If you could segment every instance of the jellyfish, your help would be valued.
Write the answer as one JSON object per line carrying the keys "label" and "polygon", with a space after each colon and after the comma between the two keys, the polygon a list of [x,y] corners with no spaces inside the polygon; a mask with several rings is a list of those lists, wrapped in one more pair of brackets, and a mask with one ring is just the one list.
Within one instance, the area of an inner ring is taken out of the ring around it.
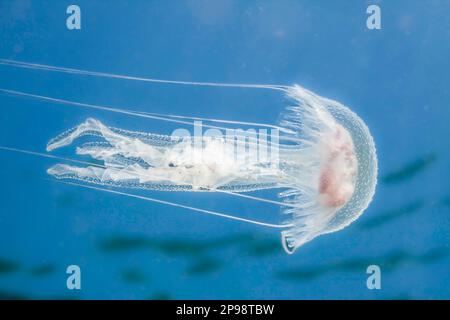
{"label": "jellyfish", "polygon": [[[272,125],[236,121],[141,112],[107,106],[95,105],[0,88],[1,93],[37,99],[69,106],[108,111],[133,116],[185,124],[203,120],[211,124],[210,128],[227,129],[226,124],[260,125],[274,129],[279,133],[276,139],[264,142],[276,151],[276,156],[262,158],[239,154],[236,147],[230,148],[229,138],[221,136],[202,136],[164,135],[157,132],[141,132],[111,127],[97,119],[91,118],[53,138],[46,144],[48,152],[73,144],[81,137],[89,137],[93,139],[77,147],[76,154],[90,156],[96,163],[58,157],[53,155],[5,147],[0,148],[4,150],[24,152],[73,162],[53,165],[47,172],[59,181],[67,184],[168,205],[280,230],[283,249],[290,254],[306,243],[321,235],[341,230],[357,219],[366,209],[374,196],[377,179],[377,159],[374,141],[365,123],[349,108],[338,102],[318,95],[298,85],[285,86],[280,85],[241,84],[177,81],[136,77],[0,59],[0,64],[8,66],[99,77],[104,77],[165,84],[276,90],[287,96],[292,105],[282,108],[279,123]],[[244,218],[239,215],[213,211],[122,191],[133,188],[168,192],[220,192],[247,199],[271,203],[280,207],[281,217],[279,224]],[[264,189],[279,189],[277,200],[256,197],[250,193]],[[253,137],[237,143],[254,146],[260,142]]]}

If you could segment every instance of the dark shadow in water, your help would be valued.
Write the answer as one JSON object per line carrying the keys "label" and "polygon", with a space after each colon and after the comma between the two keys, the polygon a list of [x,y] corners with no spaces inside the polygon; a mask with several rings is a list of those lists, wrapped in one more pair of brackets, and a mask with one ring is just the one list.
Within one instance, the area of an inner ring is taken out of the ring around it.
{"label": "dark shadow in water", "polygon": [[228,246],[239,245],[252,241],[251,235],[241,234],[231,236],[228,236],[220,238],[212,239],[208,241],[199,241],[183,239],[155,239],[143,237],[117,236],[111,237],[101,242],[98,247],[100,251],[110,253],[116,253],[147,249],[155,250],[164,253],[173,255],[200,256],[211,250],[228,247]]}
{"label": "dark shadow in water", "polygon": [[78,296],[60,295],[61,296],[56,296],[45,298],[41,298],[39,299],[46,300],[80,300],[82,299]]}
{"label": "dark shadow in water", "polygon": [[8,259],[0,258],[0,276],[18,271],[20,269],[20,265],[17,263]]}
{"label": "dark shadow in water", "polygon": [[240,246],[247,243],[253,241],[252,235],[246,234],[236,234],[234,235],[226,236],[205,241],[201,241],[181,239],[170,239],[159,241],[159,245],[157,249],[162,252],[169,254],[173,254],[194,256],[198,256],[203,255],[213,250],[222,249],[229,247]]}
{"label": "dark shadow in water", "polygon": [[75,206],[79,201],[78,200],[76,196],[75,196],[73,192],[64,192],[56,197],[55,201],[57,204],[59,206],[63,208],[67,208]]}
{"label": "dark shadow in water", "polygon": [[255,257],[259,257],[270,256],[268,255],[283,253],[283,251],[280,240],[275,238],[273,239],[261,239],[252,243],[248,244],[247,249],[248,254]]}
{"label": "dark shadow in water", "polygon": [[66,295],[56,296],[45,297],[35,296],[31,296],[21,293],[14,292],[9,290],[0,289],[0,300],[80,300],[80,298],[76,296],[70,296]]}
{"label": "dark shadow in water", "polygon": [[293,270],[283,270],[276,273],[276,277],[288,281],[304,281],[311,280],[335,272],[365,272],[368,266],[374,264],[379,265],[383,273],[392,271],[405,263],[430,263],[442,258],[450,253],[450,248],[444,247],[438,247],[422,254],[414,254],[403,251],[395,251],[384,256],[371,258],[353,258],[345,261],[341,261],[328,264],[307,267],[303,267]]}
{"label": "dark shadow in water", "polygon": [[393,295],[395,296],[390,296],[382,298],[382,300],[414,300],[413,296],[407,293],[402,293],[404,294]]}
{"label": "dark shadow in water", "polygon": [[130,268],[123,271],[122,271],[121,275],[121,279],[124,281],[128,283],[146,283],[148,280],[146,276],[139,270],[136,268]]}
{"label": "dark shadow in water", "polygon": [[[136,236],[115,236],[107,238],[99,243],[98,248],[102,252],[111,254],[124,253],[139,250],[151,250],[174,256],[181,256],[189,258],[188,264],[185,270],[185,274],[191,276],[204,276],[218,271],[225,267],[224,261],[216,258],[211,258],[211,251],[232,247],[241,255],[245,255],[253,257],[262,257],[278,253],[282,253],[282,249],[278,240],[274,239],[268,239],[261,235],[243,234],[234,234],[236,235],[224,236],[206,241],[202,241],[172,238],[173,239],[153,239],[148,237]],[[132,282],[143,282],[142,277],[135,275],[135,272],[129,272],[121,275],[125,281]]]}
{"label": "dark shadow in water", "polygon": [[186,268],[186,274],[189,275],[194,276],[198,276],[210,274],[215,272],[219,270],[224,266],[224,262],[220,260],[216,259],[208,258],[202,258],[197,260]]}
{"label": "dark shadow in water", "polygon": [[[30,268],[31,269],[26,270],[17,263],[0,257],[0,276],[14,273],[20,270],[22,270],[21,274],[28,274],[33,277],[42,277],[54,273],[56,269],[54,265],[49,264],[45,264]],[[34,299],[45,300],[77,300],[80,298],[76,296],[69,296],[65,295],[52,297],[30,296],[26,294],[16,292],[5,289],[0,289],[0,300],[30,300]]]}
{"label": "dark shadow in water", "polygon": [[[165,240],[160,240],[155,242],[154,248],[161,252],[168,254],[179,255],[196,256],[204,253],[208,251],[212,246],[202,241],[198,241],[181,239],[169,239]],[[218,245],[221,246],[221,244]]]}
{"label": "dark shadow in water", "polygon": [[142,237],[114,236],[102,241],[98,247],[100,251],[111,253],[132,251],[134,250],[150,248],[152,247],[152,242],[150,239]]}
{"label": "dark shadow in water", "polygon": [[40,277],[49,275],[53,273],[54,273],[56,268],[53,265],[49,264],[45,264],[33,268],[29,270],[29,274],[34,277]]}
{"label": "dark shadow in water", "polygon": [[440,204],[446,207],[450,207],[450,196],[448,196],[443,198],[442,198],[440,202]]}
{"label": "dark shadow in water", "polygon": [[169,292],[157,292],[153,294],[148,300],[171,300],[173,299]]}
{"label": "dark shadow in water", "polygon": [[407,164],[402,168],[396,171],[390,173],[384,176],[381,180],[386,184],[393,184],[401,182],[408,180],[412,178],[422,171],[429,167],[433,163],[436,161],[437,157],[434,153],[430,153],[419,158],[414,161]]}
{"label": "dark shadow in water", "polygon": [[378,227],[384,224],[401,217],[406,215],[411,214],[419,210],[425,206],[425,201],[419,200],[407,204],[399,208],[390,210],[383,213],[377,215],[357,225],[361,228],[368,229]]}

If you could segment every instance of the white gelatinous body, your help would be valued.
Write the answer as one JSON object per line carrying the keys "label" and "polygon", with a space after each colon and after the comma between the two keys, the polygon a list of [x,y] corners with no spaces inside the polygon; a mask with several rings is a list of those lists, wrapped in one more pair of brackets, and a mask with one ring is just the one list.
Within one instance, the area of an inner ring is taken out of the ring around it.
{"label": "white gelatinous body", "polygon": [[167,191],[224,191],[238,193],[270,188],[281,188],[286,189],[278,195],[283,199],[283,210],[286,229],[281,232],[284,249],[290,253],[303,244],[322,234],[339,230],[358,218],[371,201],[375,189],[377,173],[377,163],[374,142],[365,124],[350,110],[339,103],[319,96],[299,86],[292,86],[285,90],[295,103],[283,113],[279,126],[286,129],[279,137],[278,158],[265,161],[237,155],[235,148],[228,148],[226,139],[218,137],[202,137],[200,142],[190,137],[180,137],[129,131],[108,127],[97,120],[91,119],[51,140],[47,147],[48,151],[71,144],[78,137],[88,135],[99,137],[102,141],[86,143],[77,149],[77,153],[103,161],[104,167],[93,166],[81,167],[64,164],[58,164],[48,169],[48,173],[58,178],[76,179],[96,184]]}
{"label": "white gelatinous body", "polygon": [[[374,194],[377,180],[377,160],[374,142],[367,127],[359,117],[348,108],[338,102],[324,98],[298,86],[294,86],[288,93],[299,105],[290,108],[281,124],[295,130],[298,136],[312,142],[311,146],[299,151],[309,161],[304,168],[295,174],[303,184],[294,185],[287,191],[280,194],[281,197],[286,197],[287,201],[305,204],[298,208],[288,208],[283,211],[289,215],[288,222],[293,225],[282,233],[285,250],[290,252],[319,235],[336,231],[341,229],[348,225],[360,216],[370,203]],[[304,186],[308,183],[309,188]]]}
{"label": "white gelatinous body", "polygon": [[[160,84],[276,90],[286,93],[294,102],[293,106],[286,108],[278,125],[261,125],[280,130],[279,142],[271,142],[271,146],[277,147],[278,157],[266,159],[241,155],[236,148],[229,148],[226,139],[218,137],[181,137],[129,131],[108,127],[97,120],[91,119],[51,140],[48,145],[48,151],[70,144],[76,139],[86,135],[98,137],[100,141],[88,142],[77,149],[77,153],[88,155],[104,162],[100,165],[24,150],[0,146],[1,150],[14,151],[75,162],[85,167],[57,164],[47,171],[58,179],[75,179],[95,184],[166,191],[189,191],[222,192],[250,199],[281,205],[284,216],[283,224],[272,224],[142,196],[91,186],[75,184],[86,188],[178,207],[273,228],[281,228],[282,242],[286,252],[291,253],[305,243],[320,235],[342,229],[360,216],[370,203],[374,194],[377,180],[377,160],[374,142],[367,127],[359,117],[348,108],[338,102],[321,97],[299,86],[197,82],[147,78],[0,59],[0,65],[34,70],[64,73],[74,75],[106,78]],[[0,88],[0,93],[11,94],[71,106],[186,124],[186,119],[193,120],[200,118],[146,113],[76,102]],[[282,201],[272,201],[243,193],[268,188],[285,189],[279,195]],[[247,125],[253,123],[215,119],[203,119],[215,123],[229,123]]]}
{"label": "white gelatinous body", "polygon": [[170,136],[128,131],[107,127],[97,120],[90,118],[85,122],[53,139],[48,143],[47,152],[72,143],[78,137],[89,135],[101,137],[104,141],[86,143],[77,149],[77,153],[81,155],[89,155],[93,158],[104,162],[104,168],[95,166],[81,167],[59,164],[51,168],[47,171],[58,178],[69,178],[101,184],[165,191],[215,191],[219,190],[238,191],[249,191],[272,187],[278,182],[281,172],[271,167],[267,163],[256,161],[250,161],[249,157],[236,157],[236,149],[227,147],[225,138],[209,137],[202,137],[199,144],[195,143],[195,138]]}

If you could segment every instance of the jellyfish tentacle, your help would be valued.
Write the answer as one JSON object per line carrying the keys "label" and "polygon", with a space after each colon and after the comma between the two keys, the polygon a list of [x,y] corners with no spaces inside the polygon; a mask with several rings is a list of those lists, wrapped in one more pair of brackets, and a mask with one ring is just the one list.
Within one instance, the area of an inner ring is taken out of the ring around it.
{"label": "jellyfish tentacle", "polygon": [[54,159],[71,162],[84,165],[94,166],[104,168],[102,167],[106,167],[102,165],[86,161],[78,160],[70,158],[53,155],[34,151],[16,148],[4,146],[0,146],[0,150],[14,152],[20,153],[37,156],[45,158]]}
{"label": "jellyfish tentacle", "polygon": [[158,120],[181,124],[192,125],[192,123],[185,121],[173,119],[169,119],[162,117],[149,115],[141,113],[136,111],[105,106],[85,103],[68,100],[45,96],[28,93],[19,91],[0,88],[0,92],[6,94],[14,95],[22,97],[30,98],[65,105],[72,106],[89,109],[98,110],[116,113],[156,120]]}
{"label": "jellyfish tentacle", "polygon": [[242,125],[246,125],[274,129],[282,131],[282,132],[295,133],[295,132],[284,127],[270,124],[253,122],[244,121],[240,121],[220,119],[212,118],[201,117],[185,116],[183,115],[165,114],[149,112],[137,112],[142,114],[168,118],[181,119],[189,120],[202,121],[217,123],[235,124]]}
{"label": "jellyfish tentacle", "polygon": [[65,132],[50,140],[47,146],[47,151],[51,151],[56,149],[62,147],[72,144],[74,140],[85,135],[92,135],[100,137],[105,138],[110,145],[114,147],[118,144],[124,140],[116,134],[97,120],[89,117],[86,121],[75,127],[66,131]]}
{"label": "jellyfish tentacle", "polygon": [[84,148],[88,149],[89,148],[111,148],[114,146],[109,143],[110,142],[104,141],[91,141],[83,143],[81,147]]}
{"label": "jellyfish tentacle", "polygon": [[[91,104],[56,98],[28,93],[19,91],[0,88],[0,93],[10,94],[18,96],[36,99],[64,105],[103,111],[124,114],[129,116],[140,117],[153,120],[163,121],[185,125],[193,126],[194,122],[168,117],[164,115],[155,115],[143,112],[100,105]],[[292,133],[292,128],[286,125],[284,131],[280,131],[284,134],[279,136],[280,141],[288,141],[295,144],[302,145],[309,145],[312,143],[307,139],[303,139]],[[221,130],[225,131],[231,129],[226,127],[204,124],[201,127]],[[276,143],[270,140],[271,141],[267,141],[267,145],[275,147],[282,146],[282,144]],[[249,144],[255,144],[256,139],[248,136],[247,137]],[[238,132],[240,131],[234,133],[236,137],[245,136],[245,132]],[[271,134],[258,133],[259,137],[271,137]]]}
{"label": "jellyfish tentacle", "polygon": [[49,140],[47,144],[46,150],[49,151],[68,145],[72,143],[74,139],[75,134],[77,138],[83,137],[85,136],[89,136],[102,137],[101,132],[97,130],[84,130],[80,131],[80,129],[78,125],[77,127],[75,127],[65,131],[57,136]]}
{"label": "jellyfish tentacle", "polygon": [[240,197],[248,199],[262,202],[269,203],[282,206],[293,207],[297,207],[297,205],[279,201],[272,200],[254,196],[243,194],[231,191],[222,190],[218,190],[219,192],[227,194],[233,196]]}
{"label": "jellyfish tentacle", "polygon": [[92,71],[70,68],[60,67],[42,64],[31,63],[6,59],[0,59],[0,65],[38,70],[57,72],[71,74],[99,77],[118,79],[138,81],[144,82],[164,84],[187,85],[198,86],[221,87],[248,88],[261,89],[268,89],[285,91],[288,87],[284,85],[260,84],[250,84],[230,83],[208,82],[186,81],[169,80],[150,78],[140,77],[109,73]]}
{"label": "jellyfish tentacle", "polygon": [[[165,145],[172,138],[160,135],[155,135],[154,140],[161,139],[162,143],[157,147],[152,146],[136,138],[133,132],[109,128],[97,120],[90,118],[83,123],[51,140],[47,147],[49,151],[72,143],[81,136],[91,134],[105,139],[107,143],[83,145],[77,148],[77,154],[90,156],[95,159],[104,161],[105,165],[117,168],[132,168],[134,159],[141,164],[137,166],[146,170],[134,173],[147,181],[167,181],[173,185],[190,185],[198,191],[214,190],[218,189],[241,192],[269,188],[276,186],[278,172],[267,163],[251,159],[248,156],[236,159],[235,150],[227,148],[226,141],[212,137],[202,137],[200,149],[191,138],[176,139],[176,142],[171,145]],[[222,153],[221,162],[217,157],[218,152]]]}
{"label": "jellyfish tentacle", "polygon": [[145,143],[154,146],[158,146],[160,147],[174,145],[182,141],[184,139],[181,137],[173,136],[151,133],[135,131],[131,131],[113,127],[108,127],[111,131],[125,137],[136,139],[140,140]]}
{"label": "jellyfish tentacle", "polygon": [[146,162],[141,158],[131,157],[126,157],[120,154],[112,156],[110,159],[105,160],[105,165],[108,166],[112,166],[116,167],[123,168],[136,164],[145,169],[147,169],[151,167],[151,165]]}
{"label": "jellyfish tentacle", "polygon": [[100,185],[110,186],[122,188],[132,188],[148,190],[167,191],[190,191],[192,188],[188,185],[176,185],[166,181],[162,180],[158,177],[145,172],[140,168],[129,166],[124,169],[109,167],[94,167],[90,166],[86,167],[80,167],[63,164],[58,164],[51,167],[46,172],[58,179],[63,179],[76,180],[90,183]]}
{"label": "jellyfish tentacle", "polygon": [[[152,166],[139,157],[127,157],[121,154],[113,154],[101,158],[96,156],[96,158],[105,162],[105,166],[111,166],[123,168],[133,164],[137,164],[144,168],[148,168]],[[92,142],[88,142],[84,143],[81,147],[77,148],[77,154],[84,154],[88,155],[95,154],[99,150],[112,150],[115,148],[110,143],[102,141],[96,141]]]}
{"label": "jellyfish tentacle", "polygon": [[[0,146],[0,150],[21,153],[45,158],[54,159],[76,163],[105,169],[108,168],[107,166],[90,162],[78,160],[71,158],[64,157],[22,149]],[[249,196],[237,192],[242,192],[243,188],[239,188],[239,186],[224,188],[219,188],[209,191],[225,193],[231,196],[247,198],[252,200],[284,206],[295,206],[295,204],[291,204],[284,202],[275,201],[259,197]],[[163,187],[170,191],[191,191],[188,186],[180,187],[182,186],[166,185],[159,184],[158,186],[147,183],[144,189],[150,190],[162,190]],[[120,167],[124,168],[123,171],[127,172],[126,167],[136,162],[143,167],[146,166],[136,160],[122,157],[121,160],[116,160]],[[83,145],[90,146],[98,146],[111,147],[107,142],[87,142]],[[127,184],[132,186],[142,188],[144,187],[137,184]],[[260,184],[257,188],[255,185],[255,190],[259,190],[263,188]],[[83,181],[90,182],[93,180],[85,179],[77,179]],[[58,178],[61,179],[65,179],[61,173]],[[250,187],[246,186],[247,191],[252,191]],[[112,185],[109,183],[102,183],[106,185]],[[273,188],[273,185],[266,187],[269,188]],[[119,186],[125,187],[125,185],[121,185]]]}
{"label": "jellyfish tentacle", "polygon": [[[47,151],[51,151],[58,148],[69,145],[76,139],[86,134],[95,135],[105,139],[111,147],[105,147],[105,145],[85,145],[77,148],[77,153],[87,155],[100,160],[107,160],[116,155],[122,155],[126,157],[132,157],[141,159],[150,165],[160,165],[163,160],[163,151],[144,142],[136,138],[130,138],[115,132],[101,123],[101,122],[92,118],[88,118],[85,122],[51,140],[47,146]],[[157,136],[163,141],[170,141],[170,139],[161,135]]]}
{"label": "jellyfish tentacle", "polygon": [[177,203],[154,198],[146,197],[134,194],[122,192],[116,190],[112,190],[89,185],[85,185],[77,183],[64,181],[57,181],[57,182],[69,185],[100,191],[106,192],[118,195],[130,197],[140,199],[146,201],[153,202],[170,206],[175,207],[186,209],[193,211],[221,217],[227,219],[240,221],[248,223],[272,228],[283,229],[291,227],[291,224],[276,224],[268,223],[260,221],[248,219],[233,215],[220,212],[193,207]]}

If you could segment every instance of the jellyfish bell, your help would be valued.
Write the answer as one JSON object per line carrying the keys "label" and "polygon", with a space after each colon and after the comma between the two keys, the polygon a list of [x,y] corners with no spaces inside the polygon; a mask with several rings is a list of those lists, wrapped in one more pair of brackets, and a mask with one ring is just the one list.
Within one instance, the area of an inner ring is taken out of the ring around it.
{"label": "jellyfish bell", "polygon": [[[109,127],[98,120],[90,118],[83,123],[49,141],[46,151],[51,151],[71,144],[80,137],[92,137],[103,140],[88,142],[77,148],[77,154],[87,155],[104,163],[100,165],[72,159],[81,166],[57,164],[48,169],[48,173],[64,183],[158,203],[263,226],[280,229],[283,247],[287,253],[292,253],[301,246],[320,235],[340,230],[356,220],[368,206],[374,194],[377,180],[377,159],[374,141],[367,127],[361,119],[347,107],[338,102],[320,96],[299,86],[205,83],[142,78],[27,63],[0,59],[0,64],[9,66],[73,74],[157,83],[278,90],[286,94],[294,104],[282,112],[278,125],[139,112],[72,101],[3,89],[0,92],[71,106],[119,113],[126,115],[192,125],[192,120],[204,120],[215,125],[207,125],[213,129],[229,129],[216,124],[255,125],[277,129],[280,134],[276,142],[271,141],[271,145],[276,147],[279,155],[269,161],[251,157],[241,157],[235,153],[237,149],[224,149],[225,140],[210,136],[201,136],[199,149],[195,139],[127,130]],[[221,192],[234,196],[274,204],[281,207],[283,222],[278,224],[243,218],[235,215],[192,207],[172,202],[94,186],[92,184],[114,187],[164,191]],[[278,195],[279,201],[257,197],[247,193],[263,189],[283,189]],[[69,161],[70,159],[11,148],[0,147],[4,150],[21,152]],[[68,179],[86,183],[63,182]]]}
{"label": "jellyfish bell", "polygon": [[[308,156],[316,157],[309,160],[308,170],[311,177],[310,186],[302,186],[280,193],[280,197],[285,198],[288,203],[299,202],[298,208],[287,208],[282,211],[289,216],[285,221],[292,226],[282,232],[282,243],[286,253],[292,253],[302,245],[320,235],[338,231],[347,226],[359,217],[368,206],[374,196],[377,179],[377,161],[375,145],[372,137],[367,127],[361,119],[347,107],[335,101],[321,97],[299,86],[293,86],[288,92],[289,96],[297,102],[296,106],[288,108],[290,112],[282,119],[281,124],[290,128],[297,129],[296,134],[314,143],[309,147],[315,150],[308,150]],[[305,149],[300,148],[298,153],[305,153]],[[301,155],[298,159],[302,160]]]}

